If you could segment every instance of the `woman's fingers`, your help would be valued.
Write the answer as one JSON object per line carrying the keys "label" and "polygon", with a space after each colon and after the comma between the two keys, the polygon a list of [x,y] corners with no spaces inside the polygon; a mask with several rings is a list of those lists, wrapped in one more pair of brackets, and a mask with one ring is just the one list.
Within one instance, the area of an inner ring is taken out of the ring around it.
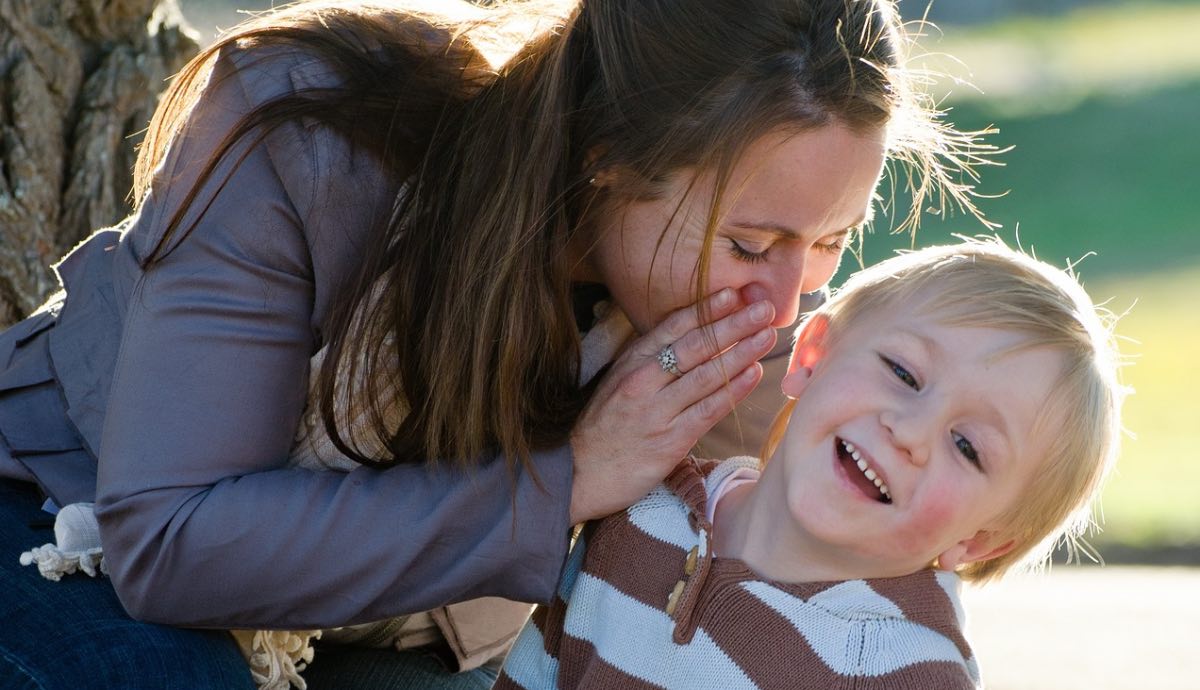
{"label": "woman's fingers", "polygon": [[[731,312],[713,322],[701,324],[693,307],[675,312],[661,326],[638,341],[652,343],[682,325],[691,325],[669,346],[677,371],[672,371],[665,362],[662,347],[648,355],[626,353],[634,370],[611,371],[621,395],[653,403],[655,414],[687,449],[710,427],[695,429],[698,419],[709,419],[711,415],[692,415],[689,423],[677,429],[678,419],[686,411],[700,403],[705,411],[726,407],[725,401],[731,401],[730,409],[753,389],[753,385],[744,391],[733,389],[730,384],[771,350],[776,340],[775,330],[769,325],[774,316],[772,304],[764,301]],[[720,420],[718,416],[709,426]]]}
{"label": "woman's fingers", "polygon": [[699,303],[676,310],[667,316],[651,333],[656,335],[660,333],[669,342],[674,342],[689,332],[708,323],[716,321],[736,312],[742,306],[736,292],[730,288],[725,288],[712,294]]}
{"label": "woman's fingers", "polygon": [[[634,342],[605,375],[572,433],[575,472],[571,505],[571,518],[581,520],[605,515],[630,505],[661,481],[706,432],[752,391],[762,377],[762,367],[756,362],[774,346],[773,309],[768,301],[744,307],[733,290],[724,290],[711,296],[702,308],[690,307],[673,312],[662,324]],[[675,354],[680,375],[666,371],[657,355],[669,344]]]}
{"label": "woman's fingers", "polygon": [[677,414],[675,423],[687,434],[694,434],[699,438],[734,409],[739,402],[752,392],[762,377],[762,367],[757,361],[773,348],[777,337],[773,328],[767,328],[748,338],[742,340],[718,356],[703,363],[664,389],[664,393],[692,403]]}
{"label": "woman's fingers", "polygon": [[763,301],[753,304],[748,308],[737,311],[708,325],[699,326],[688,331],[670,345],[675,355],[679,372],[688,372],[713,359],[736,343],[774,329],[768,327],[773,318],[773,309],[771,303]]}
{"label": "woman's fingers", "polygon": [[643,357],[656,357],[663,347],[672,345],[692,332],[745,309],[735,290],[725,288],[707,297],[703,302],[676,310],[667,315],[656,327],[641,337],[630,349],[630,353],[634,358]]}

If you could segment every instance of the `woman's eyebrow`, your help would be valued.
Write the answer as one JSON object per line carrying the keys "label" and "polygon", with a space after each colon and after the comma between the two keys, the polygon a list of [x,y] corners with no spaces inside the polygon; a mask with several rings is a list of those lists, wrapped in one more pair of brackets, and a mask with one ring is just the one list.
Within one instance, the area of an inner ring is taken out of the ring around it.
{"label": "woman's eyebrow", "polygon": [[[770,233],[785,239],[792,239],[797,240],[803,238],[803,233],[785,224],[768,221],[735,221],[729,224],[737,228]],[[845,236],[866,222],[866,216],[842,230],[822,235],[824,237],[831,235]]]}

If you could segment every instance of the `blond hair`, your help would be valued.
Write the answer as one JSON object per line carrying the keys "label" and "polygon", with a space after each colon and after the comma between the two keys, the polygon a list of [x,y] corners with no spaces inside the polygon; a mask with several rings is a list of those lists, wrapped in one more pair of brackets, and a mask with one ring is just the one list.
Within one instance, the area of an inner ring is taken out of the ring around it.
{"label": "blond hair", "polygon": [[[1073,549],[1092,522],[1092,503],[1115,460],[1119,446],[1121,404],[1125,393],[1118,376],[1119,355],[1113,334],[1111,313],[1096,307],[1071,272],[1060,270],[1008,246],[994,237],[906,252],[856,273],[816,313],[826,318],[825,347],[836,347],[837,338],[856,322],[909,299],[919,299],[951,326],[1002,328],[1028,337],[1018,348],[1050,348],[1064,356],[1064,366],[1037,424],[1056,424],[1050,446],[1040,462],[1036,480],[1026,487],[1018,501],[999,516],[998,542],[1013,540],[1015,547],[1001,556],[962,565],[957,571],[965,580],[981,582],[997,578],[1017,565],[1029,567],[1044,564],[1060,539]],[[781,438],[792,406],[790,402],[775,421],[763,457],[769,457]]]}

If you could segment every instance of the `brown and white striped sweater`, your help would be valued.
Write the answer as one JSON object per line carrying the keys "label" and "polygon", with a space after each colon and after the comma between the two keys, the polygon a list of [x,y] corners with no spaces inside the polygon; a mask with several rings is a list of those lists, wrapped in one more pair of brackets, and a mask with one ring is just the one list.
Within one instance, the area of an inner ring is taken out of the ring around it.
{"label": "brown and white striped sweater", "polygon": [[739,458],[703,468],[693,460],[681,465],[661,487],[624,512],[586,526],[561,577],[557,600],[535,612],[508,656],[496,689],[608,688],[776,688],[838,690],[973,689],[981,687],[977,665],[963,634],[958,578],[953,573],[925,570],[904,577],[795,584],[763,580],[737,559],[713,558],[705,504],[711,489],[737,468],[757,465],[752,458]]}

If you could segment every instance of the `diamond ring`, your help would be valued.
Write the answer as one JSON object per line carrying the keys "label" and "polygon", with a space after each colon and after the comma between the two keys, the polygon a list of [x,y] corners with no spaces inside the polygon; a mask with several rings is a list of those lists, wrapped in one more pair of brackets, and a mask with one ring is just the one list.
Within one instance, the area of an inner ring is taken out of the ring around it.
{"label": "diamond ring", "polygon": [[663,371],[678,377],[682,376],[683,374],[678,367],[678,361],[672,345],[667,345],[658,353],[657,358],[659,364]]}

